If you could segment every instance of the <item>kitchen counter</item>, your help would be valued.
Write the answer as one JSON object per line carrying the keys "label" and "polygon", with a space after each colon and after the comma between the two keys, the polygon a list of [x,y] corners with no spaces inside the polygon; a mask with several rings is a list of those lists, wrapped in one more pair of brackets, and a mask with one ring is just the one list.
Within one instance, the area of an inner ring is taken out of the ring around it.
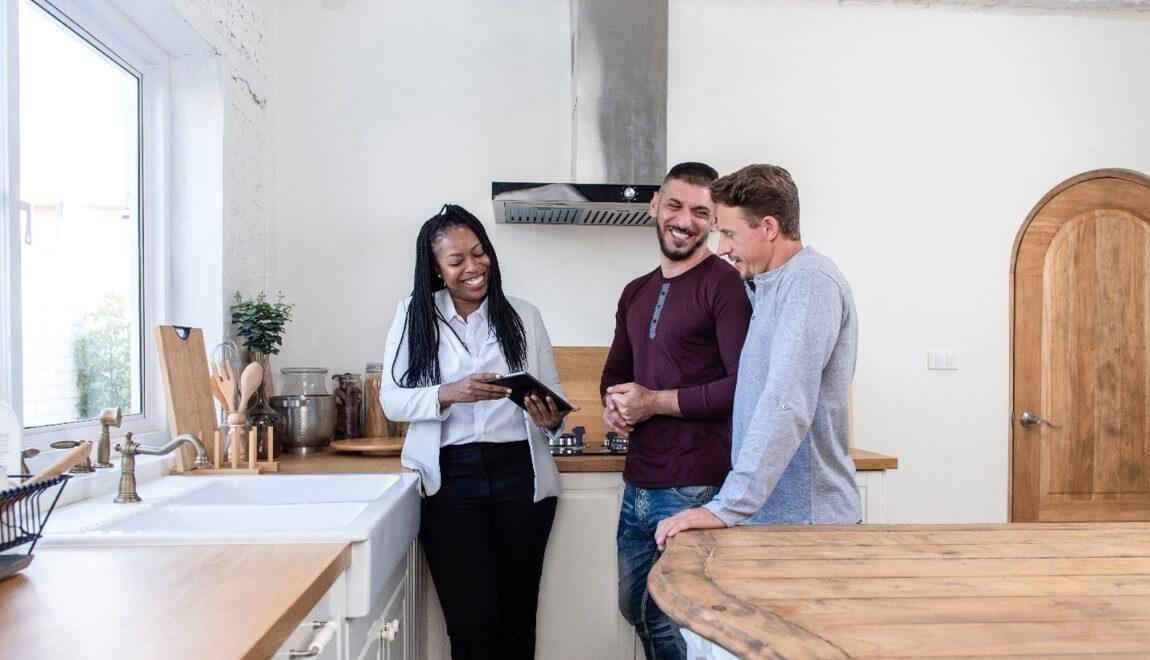
{"label": "kitchen counter", "polygon": [[740,657],[854,657],[1115,654],[1150,657],[1150,523],[1079,523],[1061,524],[751,527],[687,532],[675,538],[650,575],[650,589],[657,603],[675,620]]}
{"label": "kitchen counter", "polygon": [[167,546],[129,546],[76,548],[38,547],[31,565],[15,577],[0,581],[0,658],[83,658],[87,660],[137,658],[270,658],[349,564],[350,552],[346,544],[297,544],[293,545]]}
{"label": "kitchen counter", "polygon": [[[307,455],[285,454],[277,458],[280,474],[363,473],[392,473],[404,471],[398,456],[385,457],[348,453],[321,452]],[[608,453],[604,451],[599,451],[570,456],[556,456],[555,461],[560,472],[622,472],[626,455]],[[879,470],[898,469],[898,458],[852,447],[851,452],[857,470]]]}

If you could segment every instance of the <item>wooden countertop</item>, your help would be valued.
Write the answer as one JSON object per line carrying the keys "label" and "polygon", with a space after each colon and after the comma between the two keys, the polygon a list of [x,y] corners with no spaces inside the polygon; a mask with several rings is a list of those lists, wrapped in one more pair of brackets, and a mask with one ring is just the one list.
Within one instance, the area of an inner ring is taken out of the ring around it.
{"label": "wooden countertop", "polygon": [[686,532],[675,539],[653,569],[649,583],[653,598],[671,617],[742,658],[801,657],[994,656],[1116,654],[1132,657],[1150,657],[1150,523],[1038,524],[881,526],[739,527],[724,530]]}
{"label": "wooden countertop", "polygon": [[[280,473],[291,474],[345,473],[393,473],[405,471],[398,457],[384,457],[347,453],[320,452],[306,455],[285,454],[277,458]],[[555,461],[560,472],[622,472],[625,461],[625,455],[596,452],[570,456],[556,456]],[[852,447],[851,452],[857,470],[879,470],[898,469],[898,458]]]}
{"label": "wooden countertop", "polygon": [[31,565],[15,577],[0,581],[0,658],[83,658],[87,660],[137,658],[270,658],[350,562],[350,548],[345,544],[297,544],[293,545],[169,546],[130,546],[77,548],[37,547]]}

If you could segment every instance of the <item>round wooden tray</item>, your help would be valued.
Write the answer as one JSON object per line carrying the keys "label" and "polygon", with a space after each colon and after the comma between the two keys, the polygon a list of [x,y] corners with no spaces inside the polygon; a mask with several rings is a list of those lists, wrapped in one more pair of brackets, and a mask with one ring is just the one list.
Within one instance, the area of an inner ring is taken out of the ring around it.
{"label": "round wooden tray", "polygon": [[329,450],[333,452],[360,453],[373,456],[397,456],[401,454],[404,438],[392,438],[382,437],[380,438],[357,438],[333,441],[329,446]]}

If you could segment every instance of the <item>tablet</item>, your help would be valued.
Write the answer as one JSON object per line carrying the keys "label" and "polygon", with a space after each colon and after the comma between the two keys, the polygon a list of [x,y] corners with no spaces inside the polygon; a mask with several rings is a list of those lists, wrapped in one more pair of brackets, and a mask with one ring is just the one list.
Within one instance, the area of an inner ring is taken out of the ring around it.
{"label": "tablet", "polygon": [[525,397],[532,394],[538,395],[546,404],[545,399],[549,395],[554,401],[559,412],[565,412],[573,409],[572,405],[530,374],[525,372],[516,372],[487,382],[492,384],[510,388],[513,392],[508,396],[512,401],[522,408],[526,409],[524,403]]}

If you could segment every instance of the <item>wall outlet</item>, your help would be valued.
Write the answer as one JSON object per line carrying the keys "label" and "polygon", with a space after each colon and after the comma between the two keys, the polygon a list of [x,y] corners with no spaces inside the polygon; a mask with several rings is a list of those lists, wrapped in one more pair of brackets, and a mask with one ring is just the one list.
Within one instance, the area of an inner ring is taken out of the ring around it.
{"label": "wall outlet", "polygon": [[959,354],[957,351],[939,351],[928,351],[927,356],[927,370],[958,370]]}

